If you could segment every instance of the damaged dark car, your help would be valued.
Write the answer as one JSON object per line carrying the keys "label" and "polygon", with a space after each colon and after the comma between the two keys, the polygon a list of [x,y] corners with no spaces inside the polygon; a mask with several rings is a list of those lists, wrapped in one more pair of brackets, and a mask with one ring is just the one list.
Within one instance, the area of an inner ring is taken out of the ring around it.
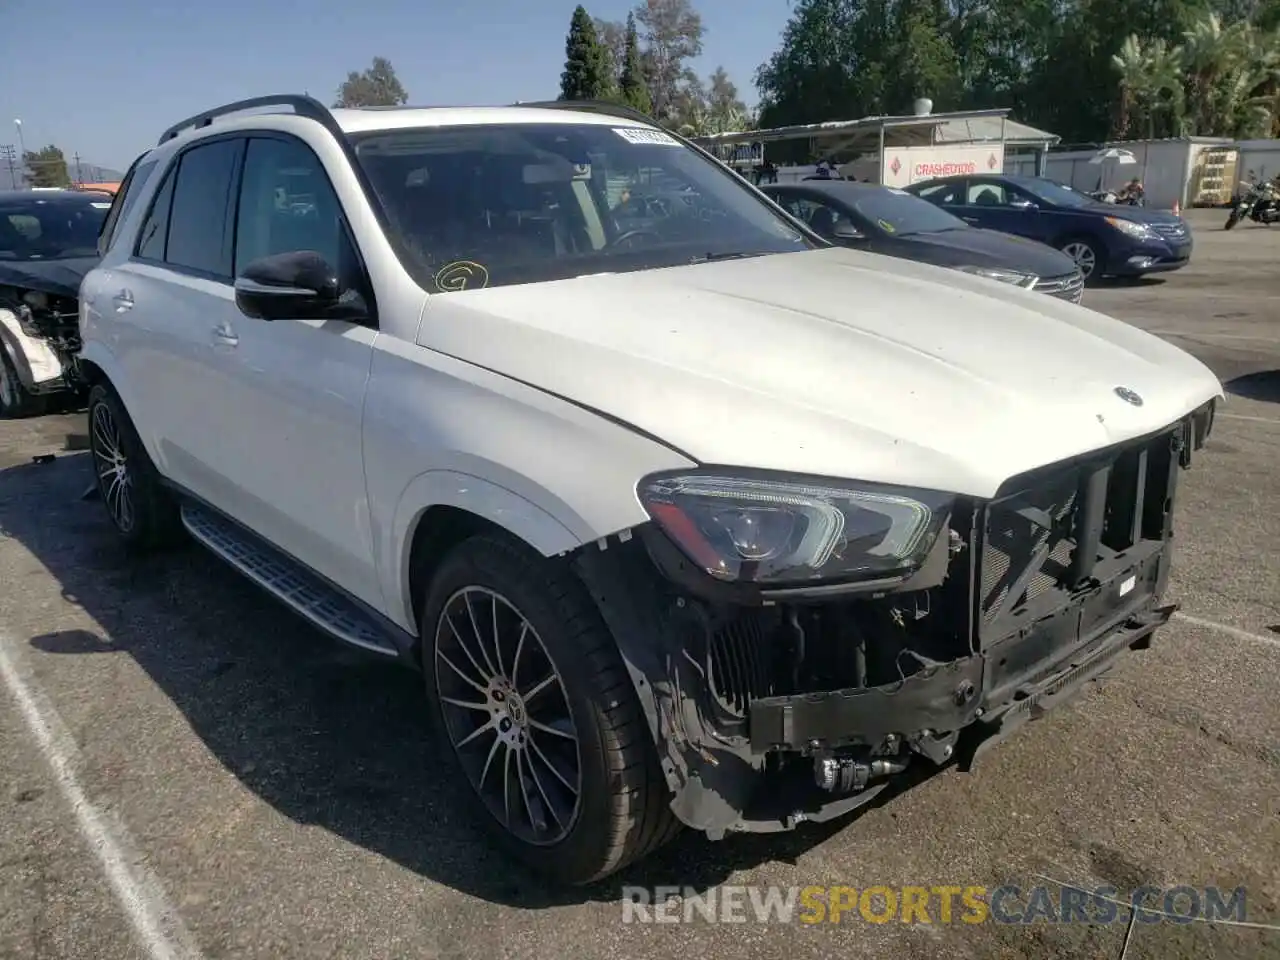
{"label": "damaged dark car", "polygon": [[108,196],[74,191],[15,191],[0,193],[0,417],[14,418],[42,414],[52,405],[74,403],[87,389],[79,374],[76,357],[80,347],[78,294],[81,279],[98,262],[97,237],[112,203]]}

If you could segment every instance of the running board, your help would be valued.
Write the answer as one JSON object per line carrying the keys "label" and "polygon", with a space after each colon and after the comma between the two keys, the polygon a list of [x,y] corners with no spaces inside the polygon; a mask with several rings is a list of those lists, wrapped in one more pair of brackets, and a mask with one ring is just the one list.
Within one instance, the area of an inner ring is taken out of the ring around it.
{"label": "running board", "polygon": [[181,509],[182,523],[195,540],[318,627],[340,641],[383,655],[398,656],[398,650],[372,617],[349,598],[295,561],[223,517],[192,503],[184,503]]}

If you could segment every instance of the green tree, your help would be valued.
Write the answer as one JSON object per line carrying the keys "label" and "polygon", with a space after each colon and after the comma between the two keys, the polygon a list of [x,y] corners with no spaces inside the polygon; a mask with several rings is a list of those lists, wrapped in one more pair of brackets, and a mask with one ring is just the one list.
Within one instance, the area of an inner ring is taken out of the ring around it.
{"label": "green tree", "polygon": [[629,13],[624,32],[624,44],[619,77],[619,91],[622,102],[626,105],[647,114],[653,109],[646,80],[634,13]]}
{"label": "green tree", "polygon": [[593,100],[604,99],[610,92],[612,85],[609,76],[606,52],[599,42],[593,20],[583,6],[579,5],[574,11],[565,47],[566,61],[561,80],[560,100]]}
{"label": "green tree", "polygon": [[26,183],[32,187],[52,187],[65,188],[71,186],[71,181],[66,160],[62,150],[53,144],[36,151],[26,151],[23,156]]}
{"label": "green tree", "polygon": [[659,121],[678,123],[677,112],[694,100],[687,63],[701,54],[704,29],[701,18],[689,0],[645,0],[635,10],[635,17],[643,31],[645,72],[653,114]]}
{"label": "green tree", "polygon": [[408,96],[389,60],[383,57],[374,57],[371,67],[361,72],[351,71],[338,89],[334,107],[397,106],[407,103]]}
{"label": "green tree", "polygon": [[854,118],[886,111],[886,80],[890,67],[892,35],[888,0],[798,0],[784,31],[779,49],[756,71],[756,85],[761,97],[760,123],[765,127]]}
{"label": "green tree", "polygon": [[616,90],[620,85],[620,77],[625,58],[626,27],[624,23],[597,18],[593,18],[593,22],[604,60],[607,74],[610,80],[610,86]]}

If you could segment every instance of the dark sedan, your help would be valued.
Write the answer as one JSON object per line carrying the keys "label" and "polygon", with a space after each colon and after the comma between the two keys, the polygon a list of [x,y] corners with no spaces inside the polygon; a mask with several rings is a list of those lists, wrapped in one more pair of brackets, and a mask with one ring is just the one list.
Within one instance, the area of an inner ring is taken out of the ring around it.
{"label": "dark sedan", "polygon": [[818,233],[832,242],[872,252],[961,270],[1047,293],[1079,304],[1084,283],[1072,259],[1044,245],[994,231],[976,228],[903,190],[860,182],[829,180],[761,186],[761,190]]}
{"label": "dark sedan", "polygon": [[913,184],[905,189],[974,225],[1036,240],[1057,248],[1075,259],[1087,281],[1107,276],[1136,276],[1179,269],[1190,261],[1193,243],[1189,228],[1179,215],[1168,212],[1146,210],[1140,207],[1103,203],[1046,178],[1010,175],[948,177]]}

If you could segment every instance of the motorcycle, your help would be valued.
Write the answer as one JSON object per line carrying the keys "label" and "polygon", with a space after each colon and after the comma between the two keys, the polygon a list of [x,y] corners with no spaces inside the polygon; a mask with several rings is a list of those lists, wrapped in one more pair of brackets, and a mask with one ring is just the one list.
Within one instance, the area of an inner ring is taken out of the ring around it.
{"label": "motorcycle", "polygon": [[1241,181],[1246,190],[1238,199],[1229,216],[1224,229],[1229,230],[1246,217],[1255,222],[1267,225],[1280,221],[1280,194],[1275,179],[1261,183]]}

